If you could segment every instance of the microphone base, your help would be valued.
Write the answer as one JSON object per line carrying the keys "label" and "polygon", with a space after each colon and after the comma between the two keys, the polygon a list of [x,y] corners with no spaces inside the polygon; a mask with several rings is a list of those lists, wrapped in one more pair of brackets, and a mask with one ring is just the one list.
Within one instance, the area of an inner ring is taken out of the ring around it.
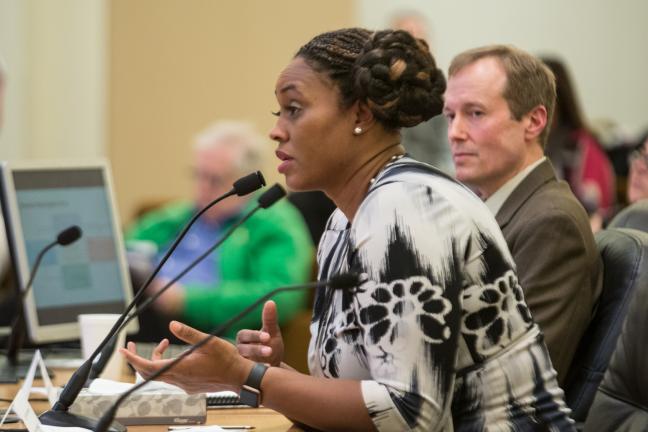
{"label": "microphone base", "polygon": [[[42,424],[51,426],[66,427],[78,427],[91,430],[95,430],[99,420],[83,416],[76,415],[66,411],[59,411],[49,410],[40,415],[39,418]],[[117,421],[113,421],[108,430],[108,432],[126,432],[127,428]]]}

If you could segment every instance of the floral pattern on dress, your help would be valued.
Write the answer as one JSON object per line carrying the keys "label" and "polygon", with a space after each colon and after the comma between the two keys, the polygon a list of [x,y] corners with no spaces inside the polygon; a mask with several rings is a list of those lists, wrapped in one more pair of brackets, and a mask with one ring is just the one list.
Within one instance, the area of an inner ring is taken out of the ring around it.
{"label": "floral pattern on dress", "polygon": [[514,431],[535,423],[539,430],[556,431],[573,430],[542,336],[531,318],[515,273],[515,266],[497,224],[484,205],[468,190],[428,166],[404,158],[379,174],[351,222],[337,209],[330,218],[318,249],[319,277],[326,280],[336,274],[352,271],[363,273],[366,281],[352,290],[319,289],[315,299],[309,350],[309,368],[313,376],[358,380],[368,413],[378,431],[398,430],[475,432],[485,430]]}
{"label": "floral pattern on dress", "polygon": [[[413,315],[418,325],[418,330],[421,339],[432,344],[439,344],[448,340],[451,335],[446,319],[452,308],[450,300],[444,298],[442,287],[431,284],[427,277],[415,276],[404,280],[400,279],[392,281],[388,284],[382,283],[376,284],[367,292],[359,292],[360,303],[367,305],[359,309],[359,322],[365,329],[371,343],[380,345],[383,340],[393,345],[397,339],[397,335],[414,330],[407,327]],[[370,296],[372,301],[363,301],[362,297]]]}
{"label": "floral pattern on dress", "polygon": [[475,337],[474,349],[480,356],[490,356],[509,344],[521,334],[525,332],[533,322],[528,306],[525,304],[522,289],[514,272],[509,270],[492,284],[469,288],[465,290],[462,299],[464,311],[462,333]]}

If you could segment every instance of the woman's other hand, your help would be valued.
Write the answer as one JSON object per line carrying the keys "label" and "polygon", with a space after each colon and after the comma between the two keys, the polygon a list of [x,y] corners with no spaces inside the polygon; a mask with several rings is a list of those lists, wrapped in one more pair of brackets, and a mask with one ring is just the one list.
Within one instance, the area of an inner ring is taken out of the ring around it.
{"label": "woman's other hand", "polygon": [[237,333],[236,344],[239,354],[246,358],[258,362],[267,363],[273,366],[280,366],[284,355],[284,345],[279,325],[277,308],[274,301],[269,301],[264,304],[262,315],[262,330],[242,330]]}
{"label": "woman's other hand", "polygon": [[[158,379],[177,386],[190,393],[226,390],[238,391],[247,378],[253,366],[252,362],[242,357],[231,343],[214,336],[210,341],[185,357],[177,364],[169,370],[161,375]],[[155,350],[150,360],[137,355],[134,343],[129,343],[127,349],[121,348],[120,352],[140,375],[146,379],[173,361],[173,359],[162,359],[162,354],[168,344],[163,341]],[[172,333],[181,340],[191,345],[198,343],[209,335],[173,320],[169,326]]]}

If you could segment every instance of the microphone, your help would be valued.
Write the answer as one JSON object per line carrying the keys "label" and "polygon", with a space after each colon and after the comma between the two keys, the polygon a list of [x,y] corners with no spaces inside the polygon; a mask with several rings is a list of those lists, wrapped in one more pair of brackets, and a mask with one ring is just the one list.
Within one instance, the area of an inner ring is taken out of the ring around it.
{"label": "microphone", "polygon": [[[171,246],[160,261],[156,267],[139,289],[133,300],[126,310],[130,310],[133,306],[142,296],[146,287],[148,287],[154,278],[159,272],[170,256],[175,250],[180,242],[186,235],[191,226],[195,223],[198,218],[216,204],[221,201],[233,195],[242,196],[246,195],[255,191],[266,185],[265,179],[260,171],[256,171],[239,179],[233,183],[233,187],[228,192],[217,198],[208,204],[191,218],[174,241]],[[110,332],[117,327],[118,321]]]}
{"label": "microphone", "polygon": [[62,246],[66,246],[73,243],[79,239],[82,235],[82,231],[80,227],[73,225],[64,230],[58,234],[56,242],[57,243]]}
{"label": "microphone", "polygon": [[280,185],[276,183],[263,194],[258,198],[258,206],[265,209],[271,206],[286,195],[286,191]]}
{"label": "microphone", "polygon": [[256,171],[252,173],[237,180],[233,183],[233,187],[230,193],[234,193],[238,196],[244,196],[257,190],[261,187],[265,186],[266,182],[264,177],[260,171]]}
{"label": "microphone", "polygon": [[24,288],[19,291],[18,300],[18,306],[11,327],[11,335],[8,341],[7,353],[7,357],[10,367],[14,367],[18,365],[18,354],[22,346],[24,338],[24,325],[22,320],[24,312],[23,302],[33,285],[34,279],[44,256],[49,250],[58,245],[65,246],[72,244],[82,236],[82,231],[78,226],[73,225],[58,233],[56,240],[48,244],[40,250],[31,269],[29,279]]}
{"label": "microphone", "polygon": [[171,286],[179,280],[223,243],[235,230],[261,208],[265,209],[269,207],[286,195],[285,191],[280,185],[275,184],[262,194],[257,201],[258,205],[250,211],[233,225],[230,228],[218,241],[191,263],[181,272],[166,284],[154,295],[142,302],[135,312],[127,317],[119,328],[114,333],[110,340],[101,351],[101,355],[97,361],[93,363],[88,379],[91,380],[97,378],[102,372],[115,348],[116,340],[116,335],[131,321],[145,310]]}
{"label": "microphone", "polygon": [[77,241],[82,235],[82,229],[76,225],[73,225],[58,233],[56,240],[46,245],[38,254],[31,271],[30,277],[24,289],[20,293],[20,300],[22,301],[31,289],[34,278],[41,263],[43,256],[52,248],[58,245],[65,246],[69,245]]}
{"label": "microphone", "polygon": [[238,314],[227,321],[215,329],[203,339],[183,352],[171,362],[160,369],[149,377],[122,394],[120,396],[102,416],[99,420],[95,432],[105,432],[114,418],[119,407],[125,399],[148,383],[166,372],[192,353],[209,342],[212,338],[220,336],[225,332],[233,325],[246,316],[262,303],[274,296],[282,292],[318,288],[328,286],[336,290],[352,288],[360,284],[360,278],[358,274],[352,273],[343,273],[329,278],[331,279],[303,284],[280,287],[273,290],[257,299]]}
{"label": "microphone", "polygon": [[[89,377],[94,361],[100,353],[104,361],[101,367],[102,371],[114,348],[114,341],[111,352],[106,350],[107,354],[103,351],[117,332],[124,328],[123,324],[126,317],[139,301],[149,285],[189,230],[199,217],[216,204],[226,198],[233,195],[244,196],[260,188],[266,184],[264,177],[260,171],[256,171],[241,178],[234,182],[232,189],[211,202],[192,217],[179,234],[151,274],[140,287],[132,300],[105,337],[90,356],[73,374],[61,392],[57,401],[51,410],[45,412],[39,417],[42,423],[46,425],[66,427],[75,426],[93,430],[96,421],[90,418],[69,413],[69,408],[75,400]],[[123,432],[126,428],[116,422],[112,430],[116,432]]]}

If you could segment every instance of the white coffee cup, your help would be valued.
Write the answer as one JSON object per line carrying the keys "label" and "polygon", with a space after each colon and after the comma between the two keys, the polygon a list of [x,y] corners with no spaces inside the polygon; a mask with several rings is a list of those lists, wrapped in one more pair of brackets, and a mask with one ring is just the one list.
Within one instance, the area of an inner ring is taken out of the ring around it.
{"label": "white coffee cup", "polygon": [[[78,318],[80,329],[82,354],[84,359],[88,359],[109,332],[119,317],[119,314],[80,314]],[[100,377],[117,381],[121,380],[124,363],[123,358],[116,348]],[[124,347],[125,333],[123,330],[118,336],[116,347]]]}

